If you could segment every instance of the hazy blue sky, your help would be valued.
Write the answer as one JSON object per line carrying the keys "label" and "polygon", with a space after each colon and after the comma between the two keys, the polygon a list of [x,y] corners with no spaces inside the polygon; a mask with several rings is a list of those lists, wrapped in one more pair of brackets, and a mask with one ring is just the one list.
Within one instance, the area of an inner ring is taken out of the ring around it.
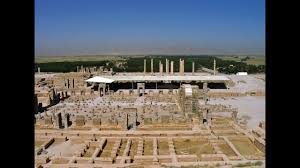
{"label": "hazy blue sky", "polygon": [[94,54],[152,54],[160,53],[173,54],[221,54],[236,53],[263,54],[265,50],[265,0],[35,0],[35,51],[36,55],[71,55]]}

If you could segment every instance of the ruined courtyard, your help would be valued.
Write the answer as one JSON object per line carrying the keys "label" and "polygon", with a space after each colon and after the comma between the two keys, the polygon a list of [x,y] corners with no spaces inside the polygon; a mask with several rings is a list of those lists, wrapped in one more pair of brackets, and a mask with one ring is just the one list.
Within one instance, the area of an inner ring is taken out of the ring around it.
{"label": "ruined courtyard", "polygon": [[[184,60],[179,60],[179,72],[173,71],[174,61],[165,60],[165,64],[159,63],[159,72],[154,72],[152,60],[144,60],[144,72],[125,73],[116,73],[111,69],[104,69],[100,67],[77,67],[77,72],[48,74],[40,72],[35,74],[35,161],[36,167],[50,168],[55,167],[138,167],[164,167],[197,166],[208,167],[254,165],[264,166],[265,158],[265,147],[264,94],[265,80],[263,75],[257,75],[239,76],[218,74],[216,69],[203,72],[198,72],[193,68],[192,72],[184,72]],[[146,61],[151,61],[151,72],[146,71]],[[250,107],[259,104],[257,109]],[[244,108],[248,103],[248,107]]]}

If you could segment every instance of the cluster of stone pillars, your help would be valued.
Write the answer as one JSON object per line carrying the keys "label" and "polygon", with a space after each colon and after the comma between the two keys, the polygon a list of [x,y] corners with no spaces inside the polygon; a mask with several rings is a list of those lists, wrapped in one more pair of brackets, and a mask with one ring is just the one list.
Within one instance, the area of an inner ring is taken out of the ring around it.
{"label": "cluster of stone pillars", "polygon": [[[90,73],[103,72],[103,68],[101,65],[98,69],[95,65],[95,67],[84,67],[81,65],[82,66],[77,66],[77,72]],[[112,68],[109,69],[112,71]]]}
{"label": "cluster of stone pillars", "polygon": [[[174,61],[171,61],[171,62],[167,59],[166,58],[166,63],[165,70],[166,74],[174,74]],[[159,61],[159,72],[162,76],[162,74],[164,71],[163,65],[161,61]],[[154,73],[153,60],[152,58],[151,60],[151,74],[153,74]],[[146,62],[147,62],[145,58],[144,61],[144,73],[148,72],[147,71],[146,68],[147,70]]]}
{"label": "cluster of stone pillars", "polygon": [[[71,85],[70,83],[70,79],[68,79],[64,81],[64,85],[66,89],[67,87],[69,89]],[[72,82],[72,88],[75,88],[75,81],[73,77]]]}
{"label": "cluster of stone pillars", "polygon": [[[165,69],[166,74],[170,74],[173,75],[174,73],[174,61],[171,61],[167,59],[166,58]],[[184,60],[182,59],[180,59],[179,64],[179,73],[180,75],[184,75],[185,70],[184,69]],[[164,71],[164,66],[160,60],[159,63],[159,71],[160,75],[162,75]],[[144,60],[144,71],[145,75],[147,72],[147,68],[146,64],[147,62],[145,58]],[[153,59],[151,59],[151,74],[155,73],[154,72],[153,63]],[[195,72],[195,62],[192,62],[192,74],[196,73]],[[215,61],[214,63],[214,71],[215,69]]]}
{"label": "cluster of stone pillars", "polygon": [[58,113],[52,113],[52,121],[54,121],[54,123],[53,123],[55,128],[68,128],[69,124],[69,114],[67,113],[63,113],[63,117],[61,112],[56,112]]}

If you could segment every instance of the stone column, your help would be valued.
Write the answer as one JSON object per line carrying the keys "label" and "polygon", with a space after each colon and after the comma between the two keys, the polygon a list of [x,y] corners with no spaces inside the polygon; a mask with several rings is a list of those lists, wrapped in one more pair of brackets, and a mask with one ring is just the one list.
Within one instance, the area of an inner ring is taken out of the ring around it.
{"label": "stone column", "polygon": [[38,67],[38,74],[40,74],[40,67]]}
{"label": "stone column", "polygon": [[59,112],[55,114],[55,119],[56,117],[55,122],[55,127],[57,128],[61,128],[62,126],[62,120],[61,113]]}
{"label": "stone column", "polygon": [[101,98],[101,88],[99,84],[98,89],[99,95]]}
{"label": "stone column", "polygon": [[161,74],[161,61],[159,61],[159,71]]}
{"label": "stone column", "polygon": [[107,86],[107,91],[109,95],[110,95],[109,83]]}
{"label": "stone column", "polygon": [[144,73],[146,73],[146,59],[144,59]]}
{"label": "stone column", "polygon": [[181,65],[182,66],[181,62],[181,58],[180,57],[179,64],[179,74],[181,74],[181,69],[182,69]]}
{"label": "stone column", "polygon": [[166,67],[165,65],[166,69],[166,74],[170,73],[169,72],[169,61],[170,60],[166,59]]}
{"label": "stone column", "polygon": [[214,58],[214,66],[213,64],[214,75],[216,75],[216,60]]}
{"label": "stone column", "polygon": [[182,71],[183,71],[182,75],[184,75],[185,70],[184,65],[185,67],[184,62],[184,60],[182,60]]}
{"label": "stone column", "polygon": [[69,114],[68,113],[64,113],[64,127],[65,129],[68,128],[69,118]]}
{"label": "stone column", "polygon": [[136,130],[137,126],[136,128],[137,118],[137,114],[138,113],[134,112],[132,118],[133,116],[133,130]]}
{"label": "stone column", "polygon": [[151,59],[151,72],[153,75],[154,70],[153,72],[153,59]]}
{"label": "stone column", "polygon": [[127,132],[128,128],[128,113],[125,113],[125,115],[123,123],[123,130],[126,130]]}
{"label": "stone column", "polygon": [[192,62],[192,74],[194,74],[195,68],[195,64],[196,63]]}
{"label": "stone column", "polygon": [[163,71],[163,63],[162,65],[161,60],[159,63],[160,75],[162,75]]}
{"label": "stone column", "polygon": [[180,70],[179,68],[180,75],[184,75],[184,60],[181,60],[180,58]]}
{"label": "stone column", "polygon": [[174,63],[175,62],[171,61],[171,73],[170,71],[171,75],[173,75],[174,71]]}

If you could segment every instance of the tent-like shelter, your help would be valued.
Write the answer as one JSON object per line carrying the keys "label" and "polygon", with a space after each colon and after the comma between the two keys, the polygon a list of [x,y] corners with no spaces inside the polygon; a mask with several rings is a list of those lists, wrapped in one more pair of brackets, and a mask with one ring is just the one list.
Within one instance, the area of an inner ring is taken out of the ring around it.
{"label": "tent-like shelter", "polygon": [[87,80],[85,80],[86,82],[95,83],[111,83],[115,80],[111,79],[110,79],[98,76],[96,76]]}

